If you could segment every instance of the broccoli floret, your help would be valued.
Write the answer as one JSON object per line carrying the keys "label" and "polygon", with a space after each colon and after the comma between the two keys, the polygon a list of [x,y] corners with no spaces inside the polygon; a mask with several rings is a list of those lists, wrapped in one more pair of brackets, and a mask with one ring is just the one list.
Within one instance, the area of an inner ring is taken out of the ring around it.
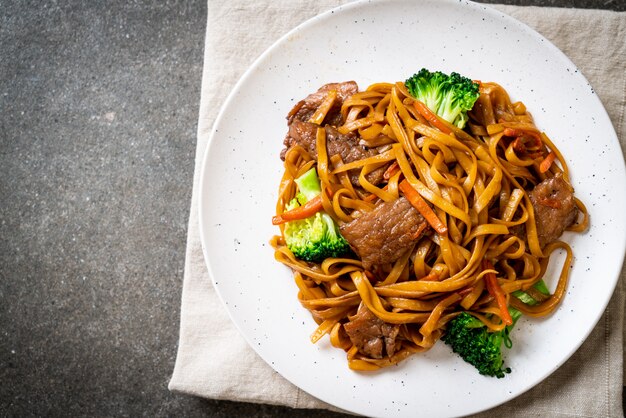
{"label": "broccoli floret", "polygon": [[431,110],[439,116],[449,122],[462,129],[465,125],[468,118],[467,111],[471,110],[475,102],[479,96],[479,85],[468,78],[464,77],[457,73],[453,72],[449,75],[439,72],[431,72],[427,69],[423,69],[405,81],[405,85],[412,96],[421,101]]}
{"label": "broccoli floret", "polygon": [[506,373],[510,373],[510,368],[503,368],[502,345],[510,348],[512,344],[509,334],[516,321],[522,314],[514,308],[508,308],[514,323],[498,332],[489,332],[487,327],[479,320],[464,312],[448,323],[445,333],[441,339],[466,361],[474,366],[480,374],[500,378],[504,377]]}
{"label": "broccoli floret", "polygon": [[[349,253],[350,249],[348,242],[341,236],[338,226],[328,214],[322,211],[306,219],[287,222],[284,231],[285,240],[288,248],[298,258],[306,261],[317,262],[321,261],[328,257],[339,257]],[[292,199],[285,209],[290,210],[304,204],[321,193],[320,182],[314,167],[295,180],[300,192]]]}

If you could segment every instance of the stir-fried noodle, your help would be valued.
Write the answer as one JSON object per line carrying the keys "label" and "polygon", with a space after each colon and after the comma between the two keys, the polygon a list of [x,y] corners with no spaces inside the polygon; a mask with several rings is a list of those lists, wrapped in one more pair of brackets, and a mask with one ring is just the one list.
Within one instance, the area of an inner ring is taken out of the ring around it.
{"label": "stir-fried noodle", "polygon": [[[447,323],[464,311],[481,320],[492,331],[502,330],[508,323],[506,307],[514,307],[526,315],[539,318],[553,312],[565,295],[572,256],[570,246],[562,240],[545,238],[547,224],[538,219],[538,208],[559,209],[562,202],[557,198],[533,195],[536,186],[548,179],[558,180],[572,192],[566,160],[547,135],[538,129],[522,102],[512,103],[506,91],[498,84],[482,82],[480,86],[480,95],[469,115],[468,124],[463,130],[433,115],[424,114],[403,83],[378,83],[341,101],[334,89],[326,91],[321,104],[306,122],[316,123],[314,152],[299,143],[291,143],[284,155],[284,175],[280,183],[276,211],[280,216],[298,191],[294,180],[315,166],[321,183],[321,208],[342,228],[380,207],[404,197],[425,221],[393,262],[378,264],[361,260],[359,251],[341,258],[328,258],[316,263],[299,260],[287,247],[283,234],[272,238],[276,259],[293,270],[301,305],[310,311],[318,326],[311,336],[313,343],[328,333],[333,346],[346,351],[350,369],[371,370],[395,364],[413,354],[430,349],[444,333]],[[328,150],[327,114],[340,102],[341,106],[334,120],[342,121],[335,130],[356,140],[361,147],[377,150],[365,158],[347,162]],[[370,325],[379,327],[384,354],[374,356],[353,341],[346,329],[362,307],[370,312]],[[567,253],[555,289],[550,295],[542,295],[532,287],[544,276],[551,254],[560,249]],[[581,232],[587,227],[588,215],[583,203],[574,197],[576,220],[567,230]],[[512,294],[520,289],[534,295],[539,302],[529,306]],[[382,182],[372,183],[370,173],[384,171]]]}

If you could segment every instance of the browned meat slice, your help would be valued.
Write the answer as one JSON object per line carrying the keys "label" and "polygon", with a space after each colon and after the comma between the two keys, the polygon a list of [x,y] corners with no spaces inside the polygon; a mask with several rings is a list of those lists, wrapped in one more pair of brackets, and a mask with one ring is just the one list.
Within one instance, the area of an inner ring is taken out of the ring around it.
{"label": "browned meat slice", "polygon": [[307,122],[319,107],[327,95],[329,91],[334,90],[337,92],[337,98],[333,106],[326,115],[324,122],[335,126],[339,126],[343,123],[340,112],[341,106],[346,99],[358,92],[358,85],[353,81],[336,83],[330,83],[323,86],[316,92],[311,94],[299,102],[294,107],[289,113],[287,118],[289,125],[295,121],[300,121]]}
{"label": "browned meat slice", "polygon": [[288,133],[284,140],[284,144],[287,148],[287,149],[295,145],[299,145],[309,152],[309,153],[313,158],[317,159],[316,140],[317,129],[319,125],[307,122],[298,121],[294,121],[289,127]]}
{"label": "browned meat slice", "polygon": [[357,314],[348,322],[343,325],[345,330],[353,344],[357,347],[360,352],[365,355],[375,359],[382,359],[385,353],[390,357],[395,353],[396,339],[399,332],[399,326],[394,324],[387,323],[377,317],[363,304],[359,308]]}
{"label": "browned meat slice", "polygon": [[[378,154],[378,150],[374,148],[368,148],[359,144],[357,136],[351,133],[346,135],[342,134],[332,126],[325,125],[327,149],[329,156],[340,155],[344,163],[348,163],[370,157]],[[295,121],[290,125],[288,134],[284,141],[287,148],[295,145],[299,145],[306,149],[313,158],[317,160],[316,140],[316,136],[318,125],[307,122]],[[386,166],[383,166],[369,173],[366,177],[368,181],[374,184],[378,184],[382,181]],[[353,185],[358,186],[359,182],[358,180],[360,169],[350,170],[350,179]],[[284,159],[284,151],[280,156]]]}
{"label": "browned meat slice", "polygon": [[565,181],[561,174],[557,176],[547,179],[536,185],[534,189],[529,194],[535,213],[535,220],[540,246],[543,247],[549,243],[559,238],[566,228],[572,225],[577,218],[578,210],[574,200],[573,189],[570,184]]}
{"label": "browned meat slice", "polygon": [[372,211],[340,227],[342,234],[360,258],[366,270],[370,270],[373,266],[393,262],[400,258],[409,247],[419,240],[428,227],[426,221],[416,209],[403,196],[394,201],[381,203]]}

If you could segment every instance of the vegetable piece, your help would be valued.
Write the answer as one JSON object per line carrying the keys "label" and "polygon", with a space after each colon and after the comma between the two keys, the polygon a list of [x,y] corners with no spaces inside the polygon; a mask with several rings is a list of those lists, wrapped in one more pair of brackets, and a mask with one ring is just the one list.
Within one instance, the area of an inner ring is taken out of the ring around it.
{"label": "vegetable piece", "polygon": [[464,77],[457,73],[453,72],[449,75],[439,72],[431,72],[424,68],[405,81],[405,85],[412,96],[423,103],[432,111],[445,120],[462,129],[465,125],[468,119],[467,112],[471,110],[479,95],[479,85],[468,78]]}
{"label": "vegetable piece", "polygon": [[407,180],[403,180],[399,185],[399,187],[407,199],[420,213],[438,234],[444,234],[447,232],[447,228],[440,220],[432,209]]}
{"label": "vegetable piece", "polygon": [[[330,216],[320,208],[310,216],[303,219],[289,220],[286,224],[283,232],[287,246],[294,256],[305,261],[318,262],[326,258],[343,256],[350,252],[349,244],[340,234],[338,226]],[[300,192],[287,206],[287,210],[283,215],[305,207],[311,202],[319,201],[321,206],[321,194],[320,182],[314,167],[295,180]]]}
{"label": "vegetable piece", "polygon": [[[496,275],[490,272],[484,276],[487,289],[489,293],[496,301],[501,312],[501,317],[503,321],[506,325],[513,325],[513,320],[511,316],[507,307],[506,298],[504,293],[497,281]],[[485,259],[483,262],[483,270],[493,270],[494,268],[491,262]]]}
{"label": "vegetable piece", "polygon": [[388,180],[396,174],[400,169],[399,165],[397,161],[394,161],[385,171],[383,175],[383,180]]}
{"label": "vegetable piece", "polygon": [[[518,298],[522,302],[528,305],[535,305],[539,302],[532,296],[528,293],[522,290],[518,290],[514,292],[513,291],[512,295]],[[546,297],[550,297],[550,292],[545,282],[541,279],[531,287]]]}
{"label": "vegetable piece", "polygon": [[300,220],[305,219],[314,215],[318,212],[323,209],[321,195],[309,201],[303,206],[296,206],[289,210],[279,215],[273,216],[272,222],[275,226],[290,221]]}
{"label": "vegetable piece", "polygon": [[315,168],[313,167],[299,177],[294,180],[296,184],[301,195],[299,198],[300,203],[304,204],[309,201],[321,194],[321,185]]}
{"label": "vegetable piece", "polygon": [[504,136],[520,138],[521,137],[531,137],[534,141],[533,146],[541,146],[543,143],[541,139],[541,134],[538,132],[530,130],[525,130],[510,128],[506,128],[502,131]]}
{"label": "vegetable piece", "polygon": [[550,291],[547,286],[543,279],[540,279],[538,282],[533,285],[533,287],[539,291],[541,293],[547,296],[549,296],[550,295]]}
{"label": "vegetable piece", "polygon": [[541,163],[540,162],[539,169],[540,173],[544,173],[547,172],[554,161],[556,157],[556,154],[552,150]]}
{"label": "vegetable piece", "polygon": [[321,194],[321,188],[319,179],[316,172],[315,168],[312,168],[295,180],[297,186],[300,191],[296,197],[300,205],[288,205],[288,210],[279,215],[274,216],[272,222],[275,226],[290,221],[306,219],[312,216],[323,209]]}
{"label": "vegetable piece", "polygon": [[498,332],[490,332],[485,324],[468,313],[463,312],[447,324],[446,331],[441,339],[466,361],[471,364],[483,375],[500,378],[511,372],[510,368],[503,368],[502,347],[503,343],[508,349],[513,345],[509,335],[515,323],[521,316],[521,312],[510,307],[510,314],[513,319],[513,324]]}
{"label": "vegetable piece", "polygon": [[442,132],[446,134],[450,134],[451,130],[438,118],[436,114],[431,111],[422,101],[416,100],[413,104],[416,110],[434,127],[438,129]]}

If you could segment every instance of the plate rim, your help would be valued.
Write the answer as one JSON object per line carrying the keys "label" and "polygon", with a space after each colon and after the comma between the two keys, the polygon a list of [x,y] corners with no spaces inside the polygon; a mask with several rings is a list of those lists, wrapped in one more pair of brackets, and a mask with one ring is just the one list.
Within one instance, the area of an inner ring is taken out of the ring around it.
{"label": "plate rim", "polygon": [[[249,65],[233,86],[220,108],[211,127],[210,132],[203,155],[199,173],[198,190],[198,215],[200,238],[204,261],[213,287],[231,322],[246,342],[262,360],[277,372],[276,368],[256,348],[249,336],[242,329],[230,306],[226,302],[218,284],[214,273],[204,231],[204,194],[209,155],[218,135],[217,127],[224,118],[228,107],[235,99],[241,87],[253,74],[259,65],[277,48],[296,34],[319,22],[329,18],[333,15],[359,8],[370,3],[405,3],[409,0],[358,0],[333,7],[307,19],[294,27],[274,41]],[[495,403],[467,412],[473,414],[492,409],[522,395],[546,379],[568,361],[587,339],[598,323],[615,293],[626,256],[626,233],[621,240],[621,263],[616,262],[610,285],[611,291],[593,319],[592,324],[578,343],[574,345],[562,359],[539,378],[525,384],[523,388]],[[489,4],[475,2],[468,0],[417,0],[416,4],[421,2],[430,3],[445,3],[456,6],[477,8],[499,20],[503,20],[516,24],[526,33],[540,40],[556,54],[573,68],[578,69],[579,74],[590,87],[591,84],[586,77],[563,51],[532,27],[510,15],[495,8]],[[610,140],[617,149],[622,149],[619,139],[605,107],[594,89],[592,93],[593,99],[607,121],[612,133]],[[279,371],[280,376],[317,399],[341,409],[343,408],[325,397],[310,392]],[[626,166],[622,157],[621,176],[626,185]],[[343,409],[350,412],[359,412],[351,409]]]}

